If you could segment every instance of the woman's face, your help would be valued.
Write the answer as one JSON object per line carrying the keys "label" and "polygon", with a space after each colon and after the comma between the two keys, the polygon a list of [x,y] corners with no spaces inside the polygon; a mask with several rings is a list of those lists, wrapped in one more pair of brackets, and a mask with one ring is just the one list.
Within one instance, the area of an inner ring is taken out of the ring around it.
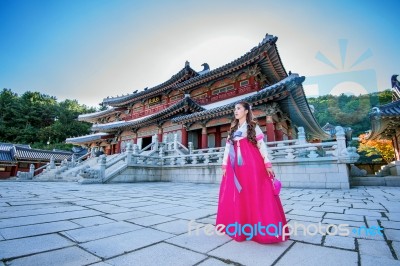
{"label": "woman's face", "polygon": [[246,116],[248,112],[248,110],[246,110],[241,104],[237,104],[235,105],[234,114],[236,119],[240,120],[246,117]]}

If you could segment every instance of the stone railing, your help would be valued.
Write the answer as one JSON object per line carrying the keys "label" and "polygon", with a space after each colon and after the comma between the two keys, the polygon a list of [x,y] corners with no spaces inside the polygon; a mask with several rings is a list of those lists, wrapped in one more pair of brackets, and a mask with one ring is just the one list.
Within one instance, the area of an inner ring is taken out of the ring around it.
{"label": "stone railing", "polygon": [[[182,145],[175,139],[172,143],[152,143],[154,152],[156,146],[159,153],[143,154],[136,144],[127,143],[126,152],[108,162],[105,156],[101,156],[97,167],[86,172],[86,183],[125,182],[150,181],[168,181],[201,182],[219,182],[222,175],[221,168],[225,147],[202,149],[194,150],[191,142],[188,148],[183,149]],[[344,131],[341,127],[336,127],[336,141],[317,143],[306,143],[304,131],[301,127],[298,133],[299,138],[295,140],[278,141],[266,143],[270,159],[273,164],[275,172],[285,186],[292,187],[349,188],[349,181],[348,164],[356,162],[359,156],[354,147],[346,147]],[[173,155],[167,154],[172,151]]]}

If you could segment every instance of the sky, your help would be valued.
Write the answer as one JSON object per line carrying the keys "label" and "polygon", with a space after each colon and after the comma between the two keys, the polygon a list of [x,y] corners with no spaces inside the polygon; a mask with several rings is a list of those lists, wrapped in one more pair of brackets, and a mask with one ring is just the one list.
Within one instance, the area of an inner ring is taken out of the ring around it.
{"label": "sky", "polygon": [[160,84],[182,69],[188,60],[193,69],[201,72],[203,63],[208,63],[214,69],[235,60],[259,44],[267,33],[278,37],[277,47],[286,70],[307,77],[304,86],[307,96],[315,96],[328,93],[337,94],[356,94],[380,91],[391,87],[390,79],[393,74],[400,74],[400,20],[397,13],[399,6],[398,1],[345,1],[341,0],[311,1],[267,0],[227,1],[208,0],[198,1],[82,0],[0,0],[0,88],[7,88],[19,94],[29,91],[37,91],[55,97],[59,100],[76,99],[79,103],[96,107],[107,96],[118,96]]}

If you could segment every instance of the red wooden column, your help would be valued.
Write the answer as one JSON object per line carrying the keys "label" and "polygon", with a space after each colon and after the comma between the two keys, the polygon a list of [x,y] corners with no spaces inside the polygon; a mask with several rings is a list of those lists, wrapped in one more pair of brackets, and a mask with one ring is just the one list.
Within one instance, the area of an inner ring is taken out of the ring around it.
{"label": "red wooden column", "polygon": [[201,144],[201,148],[204,149],[208,148],[208,145],[207,141],[208,143],[207,134],[207,129],[204,125],[202,129]]}
{"label": "red wooden column", "polygon": [[267,115],[266,120],[266,124],[267,138],[267,142],[272,142],[276,140],[275,135],[275,127],[273,121],[272,115]]}
{"label": "red wooden column", "polygon": [[137,139],[138,135],[135,131],[133,139],[133,144],[137,144]]}
{"label": "red wooden column", "polygon": [[182,127],[181,131],[182,135],[182,144],[186,147],[188,147],[188,133],[185,126],[183,124]]}
{"label": "red wooden column", "polygon": [[279,123],[276,123],[276,127],[275,131],[276,141],[282,141],[283,139],[283,132],[281,122],[277,122]]}
{"label": "red wooden column", "polygon": [[158,132],[157,136],[158,142],[162,142],[162,140],[163,130],[161,126],[158,128]]}
{"label": "red wooden column", "polygon": [[393,137],[392,138],[392,144],[394,148],[395,152],[395,156],[396,160],[400,160],[400,145],[399,141],[397,137],[397,130],[395,130],[395,133]]}
{"label": "red wooden column", "polygon": [[220,126],[218,126],[216,127],[215,140],[215,147],[221,147],[221,133]]}

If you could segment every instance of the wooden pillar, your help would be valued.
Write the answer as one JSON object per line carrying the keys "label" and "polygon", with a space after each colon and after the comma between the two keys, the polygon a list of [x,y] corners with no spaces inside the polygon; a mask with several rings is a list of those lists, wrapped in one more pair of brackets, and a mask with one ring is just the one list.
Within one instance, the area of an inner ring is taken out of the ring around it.
{"label": "wooden pillar", "polygon": [[182,135],[182,144],[186,147],[188,147],[188,133],[185,126],[183,124],[182,127],[181,131]]}
{"label": "wooden pillar", "polygon": [[276,141],[282,141],[283,139],[283,132],[281,122],[277,122],[279,123],[276,123],[275,131]]}
{"label": "wooden pillar", "polygon": [[201,144],[201,148],[204,149],[208,148],[208,145],[207,141],[208,143],[207,134],[207,129],[204,125],[202,129]]}
{"label": "wooden pillar", "polygon": [[158,142],[162,142],[162,140],[163,130],[161,126],[158,128],[158,132],[157,136]]}
{"label": "wooden pillar", "polygon": [[117,146],[117,151],[115,152],[120,153],[121,153],[121,145],[122,139],[120,136]]}
{"label": "wooden pillar", "polygon": [[276,140],[275,135],[275,128],[273,120],[272,115],[267,115],[266,120],[266,124],[267,138],[267,142],[272,142]]}
{"label": "wooden pillar", "polygon": [[221,133],[220,126],[218,126],[216,127],[215,140],[215,147],[221,147]]}
{"label": "wooden pillar", "polygon": [[395,133],[393,138],[392,139],[392,144],[394,148],[395,155],[395,159],[398,160],[400,160],[400,148],[399,141],[397,137],[397,130],[395,130]]}

